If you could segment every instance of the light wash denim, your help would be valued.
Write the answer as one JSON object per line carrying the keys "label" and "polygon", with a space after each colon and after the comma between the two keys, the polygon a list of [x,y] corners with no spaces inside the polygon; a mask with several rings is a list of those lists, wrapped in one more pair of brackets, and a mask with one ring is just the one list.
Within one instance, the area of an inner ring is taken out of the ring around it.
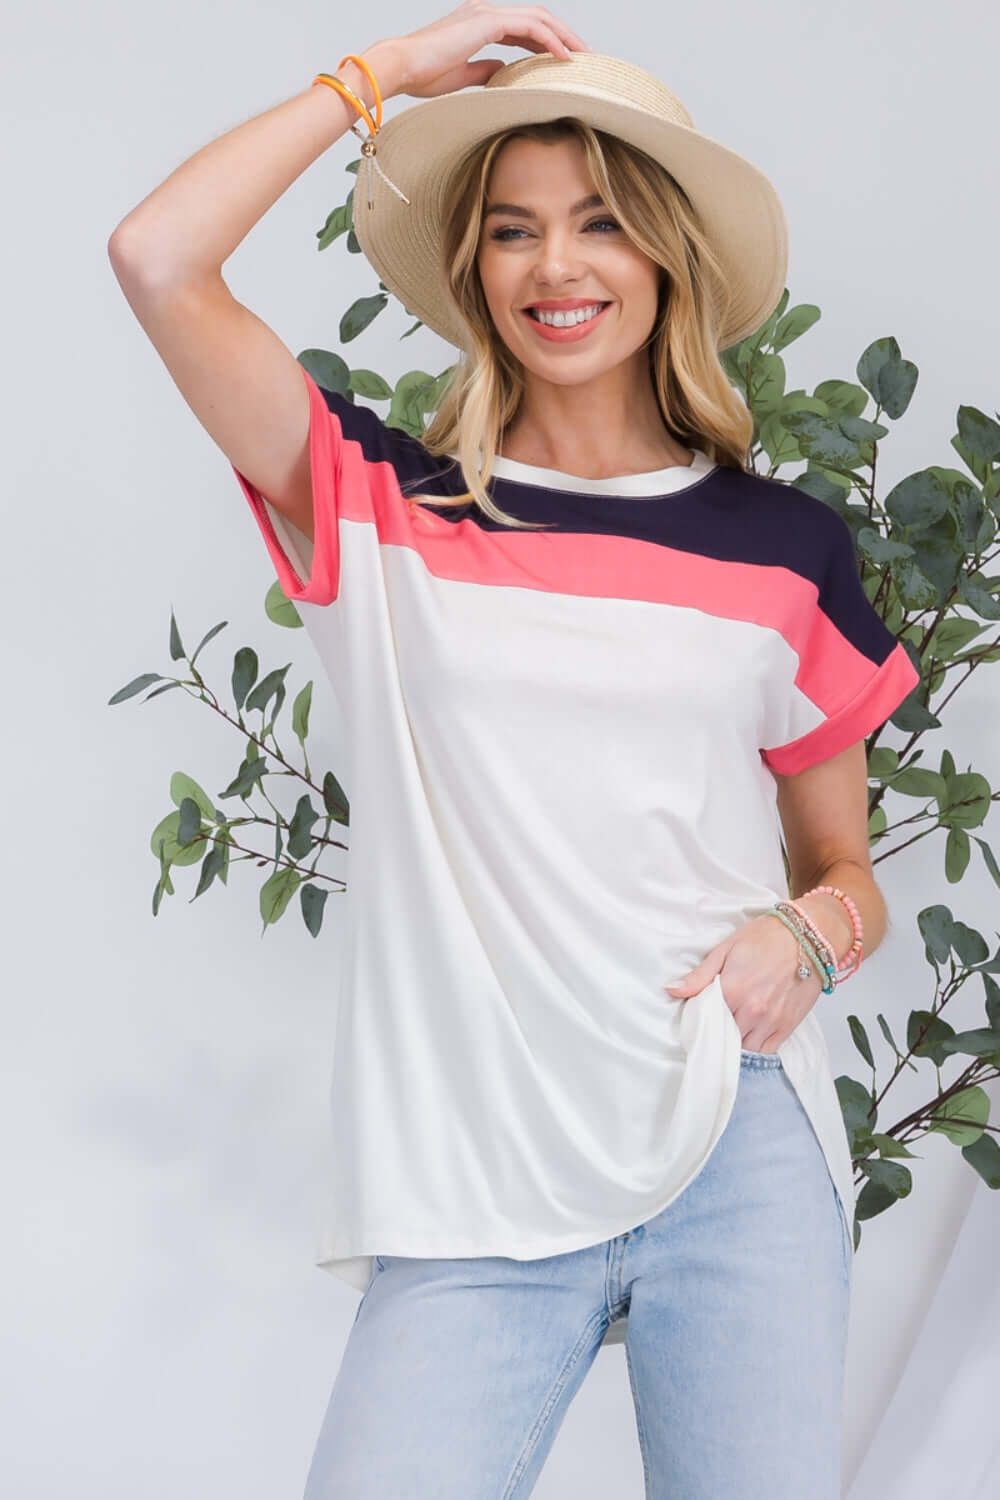
{"label": "light wash denim", "polygon": [[377,1257],[343,1354],[307,1479],[305,1500],[525,1500],[531,1493],[566,1411],[589,1369],[609,1323],[627,1314],[625,1349],[648,1500],[840,1500],[841,1418],[853,1248],[822,1149],[777,1054],[743,1051],[733,1114],[700,1173],[666,1209],[642,1225],[583,1249],[536,1259]]}

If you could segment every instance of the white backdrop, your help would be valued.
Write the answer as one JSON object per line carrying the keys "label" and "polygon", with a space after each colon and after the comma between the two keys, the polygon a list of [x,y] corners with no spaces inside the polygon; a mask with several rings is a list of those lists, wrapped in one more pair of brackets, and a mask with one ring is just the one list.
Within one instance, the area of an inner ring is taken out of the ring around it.
{"label": "white backdrop", "polygon": [[[269,667],[293,660],[292,693],[317,670],[304,632],[278,634],[261,609],[273,573],[227,462],[195,420],[127,306],[107,261],[106,238],[124,215],[198,146],[300,90],[342,56],[443,14],[386,0],[370,24],[357,6],[178,0],[168,11],[102,0],[21,9],[5,19],[0,98],[4,119],[4,423],[5,755],[3,1185],[0,1485],[21,1499],[207,1496],[244,1500],[298,1497],[358,1295],[311,1263],[324,1160],[339,913],[332,897],[321,939],[309,939],[295,909],[261,941],[253,868],[192,903],[193,879],[152,918],[151,828],[170,809],[169,776],[184,769],[217,796],[238,767],[243,739],[206,707],[180,694],[108,708],[108,697],[140,671],[174,672],[167,645],[171,604],[189,650],[218,619],[232,622],[199,660],[211,683],[226,692],[233,651],[252,643]],[[959,462],[949,445],[959,403],[994,412],[997,398],[995,64],[1000,24],[984,3],[707,4],[683,10],[571,0],[560,11],[596,49],[644,63],[680,94],[699,128],[739,150],[771,175],[785,203],[791,231],[790,296],[821,306],[824,320],[787,354],[793,385],[854,376],[857,357],[872,339],[892,333],[922,372],[913,405],[880,457],[882,493],[913,468]],[[868,1226],[855,1274],[844,1456],[848,1500],[987,1499],[996,1425],[989,1395],[1000,1375],[995,1257],[1000,1202],[941,1137],[920,1143],[913,1196]],[[339,315],[377,282],[363,257],[314,248],[327,211],[345,197],[358,141],[349,135],[301,176],[225,265],[227,283],[292,349],[337,346]],[[930,840],[877,868],[893,921],[886,943],[823,1016],[836,1071],[865,1076],[843,1020],[843,1005],[873,1024],[879,1008],[902,1034],[908,1011],[932,993],[914,916],[940,900],[995,942],[997,892],[976,855],[960,888],[946,886],[941,843]],[[622,1347],[604,1348],[566,1418],[535,1494],[641,1497],[642,1474]],[[1000,766],[996,678],[980,669],[924,743],[932,764],[944,746],[989,776]],[[451,351],[425,329],[399,345],[407,320],[395,307],[350,349],[350,359],[395,377],[407,368],[443,369]],[[338,767],[336,710],[317,679],[310,741],[315,763]],[[971,989],[954,1023],[976,1024],[982,993]],[[919,1099],[898,1085],[894,1119]]]}

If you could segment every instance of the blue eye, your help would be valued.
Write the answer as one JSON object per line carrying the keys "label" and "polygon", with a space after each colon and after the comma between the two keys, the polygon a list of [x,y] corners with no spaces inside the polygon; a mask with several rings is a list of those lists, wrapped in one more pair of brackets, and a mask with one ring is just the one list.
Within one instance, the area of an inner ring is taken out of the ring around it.
{"label": "blue eye", "polygon": [[[518,235],[524,232],[517,226],[508,226],[491,234],[490,238],[505,243],[510,235]],[[600,225],[608,225],[614,230],[619,230],[621,226],[613,219],[605,218],[590,222],[586,227],[588,231]]]}

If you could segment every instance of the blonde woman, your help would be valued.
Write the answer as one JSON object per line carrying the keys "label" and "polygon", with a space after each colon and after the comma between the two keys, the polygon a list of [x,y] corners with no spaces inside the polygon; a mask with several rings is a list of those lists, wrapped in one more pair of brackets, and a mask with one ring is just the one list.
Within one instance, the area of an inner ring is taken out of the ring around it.
{"label": "blonde woman", "polygon": [[[718,356],[764,323],[780,301],[786,270],[785,218],[770,182],[735,151],[700,134],[668,86],[631,63],[599,54],[549,9],[472,2],[407,36],[380,41],[189,159],[121,222],[109,248],[123,291],[186,400],[231,463],[286,595],[296,603],[346,715],[344,778],[351,804],[350,901],[336,1005],[329,1214],[316,1262],[362,1292],[308,1476],[306,1500],[525,1500],[601,1343],[624,1338],[649,1500],[837,1500],[853,1217],[851,1155],[816,1008],[881,942],[887,917],[868,859],[865,737],[885,721],[920,678],[863,593],[846,519],[801,488],[756,475],[746,462],[754,424]],[[451,376],[420,438],[389,424],[346,389],[325,389],[223,282],[222,265],[275,199],[350,128],[365,141],[352,207],[359,244],[386,286],[457,351]],[[491,42],[527,50],[514,64],[469,59]],[[421,100],[383,123],[380,102],[404,93]]]}

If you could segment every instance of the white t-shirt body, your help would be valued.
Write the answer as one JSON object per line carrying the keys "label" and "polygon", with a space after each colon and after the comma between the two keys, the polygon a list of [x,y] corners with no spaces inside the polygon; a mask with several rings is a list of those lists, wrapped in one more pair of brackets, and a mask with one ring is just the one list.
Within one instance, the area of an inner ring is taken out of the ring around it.
{"label": "white t-shirt body", "polygon": [[[920,678],[863,593],[848,524],[829,507],[796,487],[715,464],[696,449],[692,466],[595,481],[498,457],[490,484],[501,509],[550,528],[527,531],[495,522],[474,506],[410,505],[403,494],[460,495],[461,469],[340,394],[322,389],[303,371],[310,395],[310,448],[315,518],[313,544],[236,470],[285,593],[296,605],[342,708],[347,737],[335,772],[351,801],[346,934],[330,996],[335,1025],[329,1194],[316,1263],[364,1291],[375,1255],[538,1258],[598,1243],[653,1218],[695,1178],[727,1125],[738,1087],[742,1040],[718,976],[687,1000],[665,991],[722,939],[787,896],[774,780],[834,755],[882,725]],[[823,1149],[847,1224],[854,1223],[853,1165],[819,1016],[830,1005],[843,1020],[840,988],[818,1002],[777,1050]]]}

